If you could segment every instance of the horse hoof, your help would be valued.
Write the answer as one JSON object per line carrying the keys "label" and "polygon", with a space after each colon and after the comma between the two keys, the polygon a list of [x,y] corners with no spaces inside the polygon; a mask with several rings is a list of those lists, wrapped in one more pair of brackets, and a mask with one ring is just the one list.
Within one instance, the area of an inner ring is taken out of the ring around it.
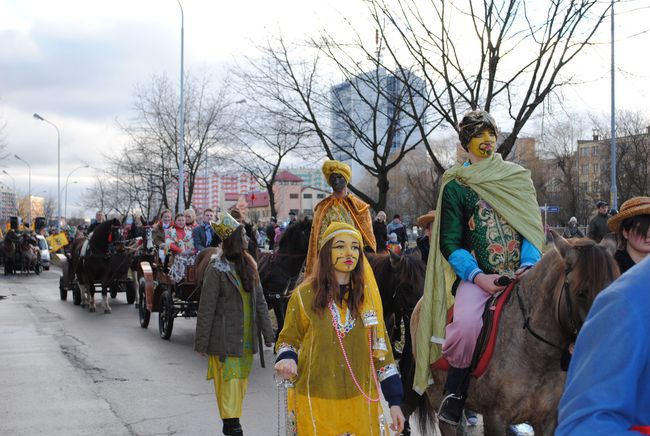
{"label": "horse hoof", "polygon": [[109,309],[105,309],[104,312],[104,314],[110,314],[111,312],[111,310]]}
{"label": "horse hoof", "polygon": [[93,307],[92,306],[89,310],[89,312],[96,312],[96,309]]}

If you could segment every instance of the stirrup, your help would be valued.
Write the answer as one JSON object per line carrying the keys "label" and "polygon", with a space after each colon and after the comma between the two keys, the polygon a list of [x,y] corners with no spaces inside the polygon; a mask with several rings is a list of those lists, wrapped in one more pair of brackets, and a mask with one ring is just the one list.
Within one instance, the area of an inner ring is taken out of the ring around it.
{"label": "stirrup", "polygon": [[457,426],[461,422],[465,401],[465,397],[461,395],[450,393],[445,396],[442,400],[438,412],[438,419],[441,421],[453,426]]}

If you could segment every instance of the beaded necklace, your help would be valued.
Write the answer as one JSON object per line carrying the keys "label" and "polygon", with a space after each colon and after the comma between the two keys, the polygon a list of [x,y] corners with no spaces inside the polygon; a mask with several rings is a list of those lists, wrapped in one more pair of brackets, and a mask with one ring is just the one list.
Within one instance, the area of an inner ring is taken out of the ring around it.
{"label": "beaded necklace", "polygon": [[329,307],[332,317],[332,324],[338,339],[339,344],[349,372],[354,383],[359,392],[370,402],[378,402],[380,399],[380,387],[377,378],[372,352],[372,333],[370,329],[368,329],[369,357],[371,368],[371,372],[377,391],[377,398],[371,398],[361,387],[351,367],[347,353],[344,346],[342,338],[351,330],[351,326],[347,331],[345,329],[341,329],[338,321],[339,317],[334,302],[330,300]]}

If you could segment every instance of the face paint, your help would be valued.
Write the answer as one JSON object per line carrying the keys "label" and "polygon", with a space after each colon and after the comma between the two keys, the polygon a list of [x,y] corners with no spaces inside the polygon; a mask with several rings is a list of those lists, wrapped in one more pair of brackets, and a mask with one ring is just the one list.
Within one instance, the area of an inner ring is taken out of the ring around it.
{"label": "face paint", "polygon": [[356,238],[351,235],[344,233],[335,237],[332,245],[331,254],[331,262],[336,270],[342,272],[350,272],[355,269],[358,263],[360,255],[360,245]]}
{"label": "face paint", "polygon": [[347,183],[345,179],[342,175],[337,173],[332,173],[334,174],[331,174],[329,179],[330,185],[335,192],[341,192],[347,185]]}
{"label": "face paint", "polygon": [[482,159],[490,156],[493,154],[496,144],[496,135],[491,129],[485,128],[480,131],[471,138],[468,147],[468,151],[475,156]]}

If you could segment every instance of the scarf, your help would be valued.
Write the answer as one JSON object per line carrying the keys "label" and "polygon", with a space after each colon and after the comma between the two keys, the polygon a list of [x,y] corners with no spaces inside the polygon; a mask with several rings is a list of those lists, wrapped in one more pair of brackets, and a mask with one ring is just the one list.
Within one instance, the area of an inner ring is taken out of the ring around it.
{"label": "scarf", "polygon": [[[455,165],[444,173],[436,210],[441,210],[443,191],[447,183],[454,179],[475,191],[480,197],[491,205],[508,223],[541,252],[545,242],[541,217],[534,187],[530,175],[530,171],[514,163],[504,161],[499,153],[470,166]],[[430,382],[430,364],[441,358],[448,309],[453,303],[451,288],[456,278],[456,273],[440,252],[440,220],[436,219],[433,224],[430,250],[428,259],[422,304],[416,337],[416,369],[413,389],[422,395]]]}

